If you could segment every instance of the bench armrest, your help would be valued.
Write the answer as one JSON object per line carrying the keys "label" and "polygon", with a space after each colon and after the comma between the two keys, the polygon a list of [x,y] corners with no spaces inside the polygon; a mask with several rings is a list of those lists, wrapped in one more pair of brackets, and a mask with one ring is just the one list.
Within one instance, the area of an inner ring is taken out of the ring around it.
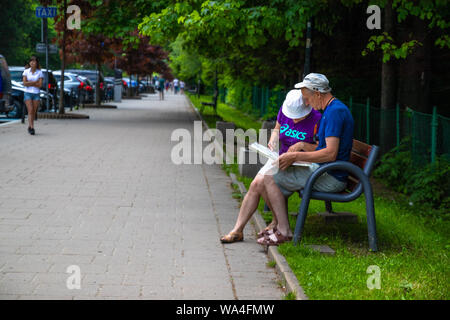
{"label": "bench armrest", "polygon": [[[362,169],[352,163],[348,161],[334,161],[336,162],[329,163],[322,166],[315,170],[308,179],[303,192],[304,196],[306,194],[310,195],[313,190],[314,183],[316,182],[319,177],[323,175],[323,174],[332,170],[339,170],[348,172],[355,176],[360,182],[364,184],[369,182],[368,176],[364,173]],[[361,184],[351,193],[351,197],[359,195],[362,191],[362,186]]]}

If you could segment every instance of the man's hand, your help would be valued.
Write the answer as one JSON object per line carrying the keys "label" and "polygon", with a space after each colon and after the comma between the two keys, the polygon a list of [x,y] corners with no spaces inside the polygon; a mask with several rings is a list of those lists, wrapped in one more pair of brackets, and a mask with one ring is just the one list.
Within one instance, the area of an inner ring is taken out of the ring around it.
{"label": "man's hand", "polygon": [[283,154],[276,160],[271,164],[277,165],[278,162],[278,167],[282,170],[286,170],[290,165],[296,161],[296,158],[297,154],[293,152],[287,152]]}
{"label": "man's hand", "polygon": [[286,151],[289,152],[298,152],[302,150],[304,150],[304,142],[301,142],[301,141],[297,143],[289,147],[290,148]]}

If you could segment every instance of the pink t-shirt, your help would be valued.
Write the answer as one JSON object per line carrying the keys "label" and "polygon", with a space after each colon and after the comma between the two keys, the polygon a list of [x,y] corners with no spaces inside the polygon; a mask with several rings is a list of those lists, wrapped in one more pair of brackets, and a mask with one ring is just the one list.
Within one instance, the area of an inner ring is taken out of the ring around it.
{"label": "pink t-shirt", "polygon": [[294,123],[292,119],[285,116],[282,111],[281,107],[277,117],[277,121],[280,125],[280,133],[279,138],[280,142],[280,146],[279,155],[286,153],[290,146],[299,142],[314,143],[314,135],[318,132],[320,119],[321,119],[321,113],[313,109],[307,117],[298,123]]}

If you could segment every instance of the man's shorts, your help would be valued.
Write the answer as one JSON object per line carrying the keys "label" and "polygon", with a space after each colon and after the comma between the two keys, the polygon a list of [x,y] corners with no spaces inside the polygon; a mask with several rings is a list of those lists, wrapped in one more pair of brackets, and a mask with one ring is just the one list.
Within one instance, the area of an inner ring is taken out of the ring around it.
{"label": "man's shorts", "polygon": [[[289,197],[293,193],[304,188],[308,179],[312,173],[320,167],[319,165],[314,163],[313,167],[291,166],[285,170],[279,170],[273,177],[276,183],[285,197]],[[340,181],[328,173],[323,173],[316,181],[313,187],[313,190],[323,192],[339,192],[344,190],[346,186],[346,182]]]}

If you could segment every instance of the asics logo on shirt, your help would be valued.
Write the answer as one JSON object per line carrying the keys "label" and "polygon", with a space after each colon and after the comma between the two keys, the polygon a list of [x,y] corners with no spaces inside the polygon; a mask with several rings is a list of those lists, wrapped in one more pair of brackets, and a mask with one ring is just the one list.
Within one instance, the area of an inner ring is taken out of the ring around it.
{"label": "asics logo on shirt", "polygon": [[308,133],[295,130],[289,129],[289,125],[288,124],[284,124],[280,126],[280,133],[284,133],[286,136],[294,138],[300,140],[305,140],[306,136],[306,134]]}

